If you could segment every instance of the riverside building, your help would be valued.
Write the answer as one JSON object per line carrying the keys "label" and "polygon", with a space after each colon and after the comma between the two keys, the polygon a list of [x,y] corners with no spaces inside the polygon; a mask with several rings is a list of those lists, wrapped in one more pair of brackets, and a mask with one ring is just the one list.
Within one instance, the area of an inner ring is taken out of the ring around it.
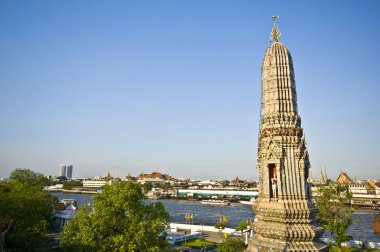
{"label": "riverside building", "polygon": [[100,188],[105,185],[107,184],[111,185],[112,184],[112,180],[83,180],[83,187],[90,188]]}
{"label": "riverside building", "polygon": [[292,57],[289,51],[282,43],[277,41],[281,34],[275,22],[271,35],[272,42],[265,53],[262,65],[261,98],[261,111],[257,168],[259,173],[259,196],[254,207],[257,219],[253,224],[255,234],[249,241],[248,251],[328,251],[328,246],[319,240],[324,231],[317,223],[316,216],[317,210],[311,200],[311,195],[308,182],[310,163],[304,134],[301,124],[301,119],[298,113],[295,81]]}

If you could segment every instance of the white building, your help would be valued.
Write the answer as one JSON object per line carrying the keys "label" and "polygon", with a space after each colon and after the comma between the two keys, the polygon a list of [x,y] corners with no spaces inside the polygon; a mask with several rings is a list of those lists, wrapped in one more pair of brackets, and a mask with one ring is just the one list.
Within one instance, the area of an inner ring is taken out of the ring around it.
{"label": "white building", "polygon": [[101,188],[103,186],[107,184],[111,185],[112,184],[112,180],[107,181],[105,180],[83,180],[83,187],[97,188]]}
{"label": "white building", "polygon": [[379,195],[380,195],[380,182],[375,182],[376,190],[376,194]]}

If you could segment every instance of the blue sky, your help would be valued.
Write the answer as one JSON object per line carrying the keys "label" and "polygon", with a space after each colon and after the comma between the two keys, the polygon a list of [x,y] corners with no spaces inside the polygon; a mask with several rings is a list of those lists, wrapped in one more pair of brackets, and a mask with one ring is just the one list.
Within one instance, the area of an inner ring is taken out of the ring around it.
{"label": "blue sky", "polygon": [[74,177],[86,177],[100,175],[113,170],[117,176],[134,175],[144,172],[160,171],[178,177],[205,178],[257,178],[256,162],[260,107],[261,63],[265,50],[268,46],[273,14],[280,15],[278,25],[283,35],[280,39],[292,53],[295,70],[299,109],[308,145],[313,175],[319,175],[321,168],[327,168],[329,177],[336,178],[340,170],[346,170],[352,177],[380,179],[379,170],[380,139],[379,134],[380,112],[379,89],[380,53],[379,47],[380,1],[203,1],[3,1],[0,5],[0,177],[7,177],[12,170],[19,167],[28,168],[42,173],[56,175],[61,163],[74,164]]}

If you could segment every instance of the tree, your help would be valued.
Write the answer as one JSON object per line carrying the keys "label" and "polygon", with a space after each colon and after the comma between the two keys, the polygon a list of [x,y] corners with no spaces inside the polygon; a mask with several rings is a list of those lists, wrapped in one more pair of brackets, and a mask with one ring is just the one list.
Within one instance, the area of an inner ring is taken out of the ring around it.
{"label": "tree", "polygon": [[71,181],[67,181],[63,182],[63,187],[61,188],[65,189],[70,190],[74,187],[79,187],[83,185],[83,182],[78,180],[69,180]]}
{"label": "tree", "polygon": [[58,180],[58,183],[65,183],[63,182],[67,181],[67,177],[65,176],[60,176],[56,177],[56,180]]}
{"label": "tree", "polygon": [[217,251],[220,252],[244,252],[247,247],[243,240],[239,239],[228,238],[218,245],[218,247]]}
{"label": "tree", "polygon": [[349,241],[353,238],[347,234],[347,230],[349,226],[353,223],[353,214],[355,210],[351,203],[352,194],[349,191],[348,185],[344,184],[337,184],[335,185],[330,185],[326,187],[320,187],[318,191],[317,203],[317,207],[319,211],[317,216],[319,219],[324,229],[329,230],[334,235],[334,239],[337,244],[340,252],[341,250],[341,243]]}
{"label": "tree", "polygon": [[153,186],[151,183],[144,183],[142,186],[144,194],[145,194],[152,190]]}
{"label": "tree", "polygon": [[3,252],[4,250],[5,236],[9,231],[13,224],[13,219],[11,219],[6,225],[5,231],[4,229],[0,235],[0,252]]}
{"label": "tree", "polygon": [[160,236],[161,233],[167,225],[169,220],[169,216],[160,201],[152,204],[146,204],[142,201],[144,197],[142,189],[140,185],[130,182],[127,183],[117,182],[113,184],[104,186],[102,192],[94,196],[94,208],[86,207],[81,207],[75,217],[64,229],[61,241],[61,245],[64,250],[71,251],[158,251],[162,248],[166,247],[167,244],[164,238]]}
{"label": "tree", "polygon": [[10,176],[9,181],[0,181],[0,232],[2,235],[0,241],[5,250],[18,251],[31,251],[47,249],[49,240],[46,235],[49,228],[53,210],[53,205],[56,200],[54,196],[42,190],[43,183],[42,175],[29,170],[16,169]]}
{"label": "tree", "polygon": [[165,182],[164,187],[164,189],[168,189],[172,188],[172,186],[170,182]]}
{"label": "tree", "polygon": [[49,183],[48,179],[46,177],[39,173],[34,172],[29,169],[25,169],[17,168],[10,174],[9,181],[14,182],[16,182],[26,184],[30,186],[37,186],[42,188],[44,186],[48,185]]}
{"label": "tree", "polygon": [[188,189],[189,188],[189,184],[185,182],[184,183],[180,183],[181,190],[182,189]]}

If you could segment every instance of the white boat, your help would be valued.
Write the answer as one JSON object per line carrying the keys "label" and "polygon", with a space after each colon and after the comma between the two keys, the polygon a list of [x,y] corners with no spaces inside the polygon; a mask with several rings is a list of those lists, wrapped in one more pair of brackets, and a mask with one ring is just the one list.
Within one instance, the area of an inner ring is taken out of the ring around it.
{"label": "white boat", "polygon": [[201,204],[212,205],[219,205],[226,206],[230,205],[230,202],[222,200],[216,200],[210,199],[208,200],[203,200],[202,199]]}
{"label": "white boat", "polygon": [[72,205],[76,205],[77,203],[75,199],[62,199],[60,202],[64,204],[65,206]]}
{"label": "white boat", "polygon": [[147,198],[150,200],[156,200],[160,198],[160,194],[159,196],[155,191],[149,191],[147,194]]}
{"label": "white boat", "polygon": [[255,203],[256,199],[254,198],[252,198],[248,201],[238,201],[242,204],[249,205],[253,205]]}

